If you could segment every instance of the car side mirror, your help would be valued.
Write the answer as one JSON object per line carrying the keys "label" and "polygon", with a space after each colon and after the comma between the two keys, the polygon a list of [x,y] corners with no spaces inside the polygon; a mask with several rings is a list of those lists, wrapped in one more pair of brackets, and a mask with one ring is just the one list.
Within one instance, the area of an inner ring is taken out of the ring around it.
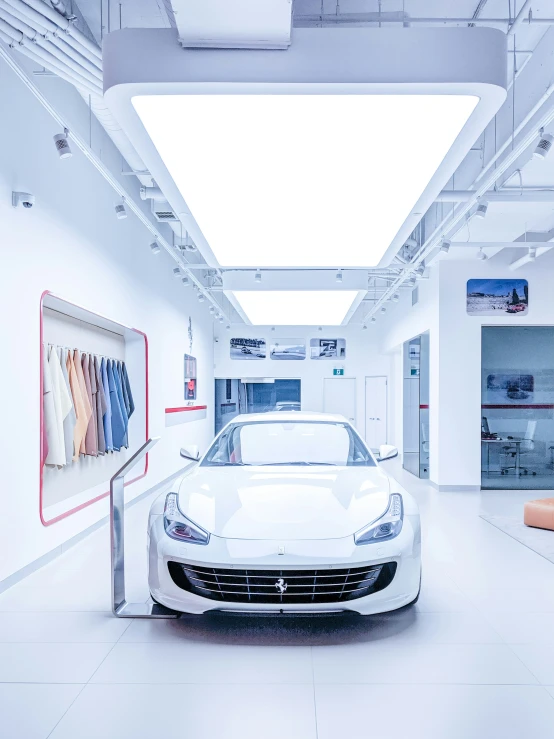
{"label": "car side mirror", "polygon": [[398,450],[395,446],[386,444],[379,447],[379,453],[376,461],[382,462],[394,458],[398,456]]}
{"label": "car side mirror", "polygon": [[181,448],[180,453],[181,457],[189,460],[196,461],[200,460],[200,454],[198,446],[192,445],[188,448]]}

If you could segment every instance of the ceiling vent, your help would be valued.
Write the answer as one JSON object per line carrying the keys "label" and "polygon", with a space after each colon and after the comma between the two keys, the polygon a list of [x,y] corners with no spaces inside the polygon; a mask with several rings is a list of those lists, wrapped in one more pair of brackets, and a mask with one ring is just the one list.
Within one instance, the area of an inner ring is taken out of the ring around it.
{"label": "ceiling vent", "polygon": [[151,209],[153,214],[157,221],[162,222],[175,222],[179,220],[177,216],[167,201],[159,201],[151,200]]}
{"label": "ceiling vent", "polygon": [[171,0],[181,44],[186,48],[226,48],[249,49],[287,49],[291,42],[292,10],[292,0]]}

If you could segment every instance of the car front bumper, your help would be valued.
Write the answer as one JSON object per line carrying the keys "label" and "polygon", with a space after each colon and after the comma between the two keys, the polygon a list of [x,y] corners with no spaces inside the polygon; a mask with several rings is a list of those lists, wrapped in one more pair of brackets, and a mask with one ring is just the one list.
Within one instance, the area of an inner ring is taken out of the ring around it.
{"label": "car front bumper", "polygon": [[[356,546],[352,537],[327,540],[299,540],[289,541],[224,539],[212,535],[207,546],[181,543],[172,539],[165,533],[162,515],[151,515],[148,534],[149,550],[149,585],[152,596],[159,603],[177,611],[194,614],[200,614],[212,611],[225,611],[263,613],[318,613],[346,611],[368,615],[394,610],[412,602],[419,592],[421,572],[421,542],[419,516],[405,516],[403,528],[399,536],[387,542]],[[294,570],[316,570],[320,571],[371,566],[392,562],[396,563],[396,572],[391,582],[384,589],[366,596],[342,602],[285,604],[234,602],[225,602],[204,597],[191,593],[175,584],[167,568],[170,561],[192,566],[232,569],[296,571]],[[284,554],[277,553],[280,547],[284,549]]]}

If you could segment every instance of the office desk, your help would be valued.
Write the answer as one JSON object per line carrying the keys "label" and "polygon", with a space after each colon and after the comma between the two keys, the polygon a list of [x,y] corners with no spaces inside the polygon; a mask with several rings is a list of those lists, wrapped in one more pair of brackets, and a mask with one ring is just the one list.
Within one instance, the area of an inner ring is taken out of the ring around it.
{"label": "office desk", "polygon": [[520,449],[523,439],[517,439],[498,438],[494,439],[481,439],[482,444],[487,444],[487,474],[490,474],[490,444],[502,444],[505,446],[515,446],[515,473],[516,477],[520,476]]}

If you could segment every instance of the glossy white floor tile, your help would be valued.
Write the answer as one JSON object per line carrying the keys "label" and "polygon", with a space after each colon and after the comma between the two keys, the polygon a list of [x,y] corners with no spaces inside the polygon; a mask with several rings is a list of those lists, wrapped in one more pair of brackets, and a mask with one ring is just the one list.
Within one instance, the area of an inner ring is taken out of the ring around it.
{"label": "glossy white floor tile", "polygon": [[114,645],[103,643],[81,644],[39,643],[1,643],[0,648],[0,682],[59,683],[84,683],[88,682]]}
{"label": "glossy white floor tile", "polygon": [[313,685],[229,685],[215,691],[212,686],[190,685],[87,685],[48,739],[149,739],[153,737],[167,739],[261,739],[316,739]]}
{"label": "glossy white floor tile", "polygon": [[497,739],[554,739],[554,701],[544,688],[527,686],[504,686],[432,685],[428,686],[340,685],[316,685],[316,700],[318,731],[318,739],[336,739],[340,737],[356,737],[360,739]]}
{"label": "glossy white floor tile", "polygon": [[76,698],[82,689],[83,685],[53,684],[5,684],[0,684],[0,735],[6,739],[43,739],[48,736]]}
{"label": "glossy white floor tile", "polygon": [[[398,470],[398,478],[419,500],[423,525],[423,587],[418,604],[410,609],[374,617],[342,616],[312,617],[190,616],[164,621],[114,619],[110,613],[109,531],[103,528],[0,596],[0,736],[17,739],[148,739],[152,736],[233,739],[334,739],[346,736],[379,739],[554,739],[554,565],[481,519],[480,512],[517,514],[528,495],[514,491],[438,493],[424,482]],[[144,500],[128,511],[126,531],[128,596],[139,601],[147,599],[145,529],[150,500]]]}
{"label": "glossy white floor tile", "polygon": [[502,644],[398,644],[394,646],[377,644],[351,645],[313,648],[314,672],[315,683],[427,684],[497,684],[536,684],[536,679],[509,647]]}

